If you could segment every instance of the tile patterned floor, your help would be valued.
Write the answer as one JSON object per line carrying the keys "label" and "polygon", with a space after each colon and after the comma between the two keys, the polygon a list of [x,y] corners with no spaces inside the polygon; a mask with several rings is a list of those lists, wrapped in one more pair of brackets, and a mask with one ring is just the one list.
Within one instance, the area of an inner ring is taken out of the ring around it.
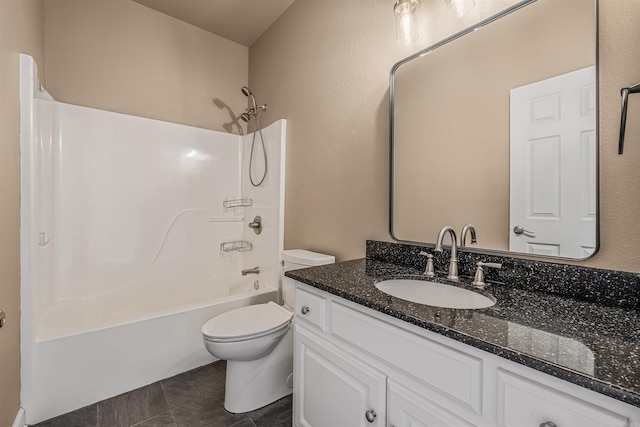
{"label": "tile patterned floor", "polygon": [[178,375],[158,382],[40,423],[32,427],[224,427],[290,427],[292,423],[292,397],[288,396],[268,406],[249,413],[241,414],[232,414],[226,411],[223,406],[226,362],[220,361]]}

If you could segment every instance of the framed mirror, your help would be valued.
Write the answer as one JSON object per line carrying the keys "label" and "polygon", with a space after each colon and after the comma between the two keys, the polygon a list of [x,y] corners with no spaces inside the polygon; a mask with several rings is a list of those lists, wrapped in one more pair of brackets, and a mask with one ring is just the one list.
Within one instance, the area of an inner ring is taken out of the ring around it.
{"label": "framed mirror", "polygon": [[[585,260],[598,250],[598,132],[597,73],[597,0],[526,0],[395,64],[390,75],[390,234],[394,240],[417,243],[435,242],[439,229],[450,224],[459,234],[466,224],[472,224],[477,234],[477,245],[465,244],[472,250],[493,251]],[[458,233],[458,245],[465,245]]]}

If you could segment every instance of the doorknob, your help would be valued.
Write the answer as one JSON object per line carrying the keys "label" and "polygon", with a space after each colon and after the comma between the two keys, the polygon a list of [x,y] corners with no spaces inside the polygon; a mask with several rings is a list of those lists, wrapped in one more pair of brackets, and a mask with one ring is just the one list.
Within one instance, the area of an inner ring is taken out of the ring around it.
{"label": "doorknob", "polygon": [[365,416],[366,420],[370,423],[373,423],[377,415],[374,410],[368,410],[370,411],[366,411]]}
{"label": "doorknob", "polygon": [[520,226],[516,225],[518,226],[514,226],[513,231],[515,234],[519,235],[524,234],[535,235],[535,232],[533,231],[525,230],[524,227]]}

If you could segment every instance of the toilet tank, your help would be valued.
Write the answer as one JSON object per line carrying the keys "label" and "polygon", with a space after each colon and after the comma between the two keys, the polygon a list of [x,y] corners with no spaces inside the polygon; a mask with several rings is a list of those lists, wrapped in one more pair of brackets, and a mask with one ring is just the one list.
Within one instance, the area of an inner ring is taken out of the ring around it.
{"label": "toilet tank", "polygon": [[292,311],[295,303],[294,296],[294,280],[284,276],[284,272],[294,270],[316,266],[335,263],[335,256],[299,249],[283,250],[283,262],[282,285],[282,294],[284,307]]}

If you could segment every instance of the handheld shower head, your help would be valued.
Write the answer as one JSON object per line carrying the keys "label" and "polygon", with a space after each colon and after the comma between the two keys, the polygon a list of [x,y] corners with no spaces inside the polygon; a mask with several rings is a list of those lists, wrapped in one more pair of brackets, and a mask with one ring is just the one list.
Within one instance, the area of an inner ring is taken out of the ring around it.
{"label": "handheld shower head", "polygon": [[248,87],[245,86],[241,88],[242,93],[249,98],[250,98],[253,106],[253,110],[257,110],[257,103],[255,97],[252,92]]}
{"label": "handheld shower head", "polygon": [[[253,137],[251,145],[251,150],[249,156],[249,178],[251,183],[254,187],[258,187],[263,183],[267,176],[268,167],[267,164],[267,153],[265,147],[265,142],[258,117],[259,113],[259,110],[265,111],[267,107],[266,104],[258,106],[254,95],[250,89],[246,86],[242,86],[241,91],[245,96],[251,100],[252,106],[246,109],[246,111],[240,115],[240,119],[247,123],[250,122],[252,115],[254,119],[253,124]],[[261,179],[255,183],[252,172],[253,168],[254,151],[256,144],[256,134],[259,134],[261,143],[264,162],[264,172]]]}

